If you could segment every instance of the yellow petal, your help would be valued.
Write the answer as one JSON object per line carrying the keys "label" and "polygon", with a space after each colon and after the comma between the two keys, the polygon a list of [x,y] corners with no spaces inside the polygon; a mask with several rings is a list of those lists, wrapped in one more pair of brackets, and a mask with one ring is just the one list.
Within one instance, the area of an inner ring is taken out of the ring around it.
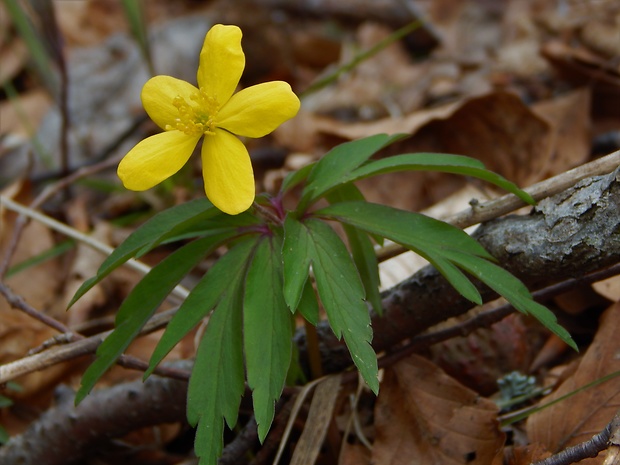
{"label": "yellow petal", "polygon": [[188,160],[201,136],[189,136],[179,131],[173,130],[149,137],[136,145],[121,161],[116,172],[126,188],[135,191],[142,191],[150,188],[176,173]]}
{"label": "yellow petal", "polygon": [[215,135],[205,137],[202,149],[203,174],[206,195],[215,206],[224,212],[233,215],[238,214],[248,209],[253,202],[255,194],[255,187],[252,166],[248,152],[242,142],[233,135],[221,129],[215,129]]}
{"label": "yellow petal", "polygon": [[241,45],[242,31],[236,26],[226,26],[219,24],[212,27],[207,34],[200,55],[200,62],[197,75],[197,81],[200,88],[221,105],[225,104],[234,92],[241,77],[245,64],[245,57]]}
{"label": "yellow petal", "polygon": [[249,137],[261,137],[271,132],[284,122],[295,116],[300,108],[300,102],[297,96],[293,93],[289,84],[281,81],[274,81],[256,85],[242,90],[233,96],[219,112],[216,125],[238,135]]}
{"label": "yellow petal", "polygon": [[166,125],[175,126],[175,118],[179,117],[179,109],[173,105],[173,100],[177,97],[183,98],[188,104],[193,103],[189,96],[198,92],[197,88],[185,81],[168,76],[154,76],[146,82],[142,90],[141,97],[143,105],[147,113],[154,122],[162,129],[166,129]]}

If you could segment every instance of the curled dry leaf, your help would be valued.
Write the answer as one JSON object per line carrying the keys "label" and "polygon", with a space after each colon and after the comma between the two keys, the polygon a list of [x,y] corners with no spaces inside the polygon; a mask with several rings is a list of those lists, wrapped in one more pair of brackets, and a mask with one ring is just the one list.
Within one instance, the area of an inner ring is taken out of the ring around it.
{"label": "curled dry leaf", "polygon": [[[404,152],[431,152],[461,154],[479,159],[491,170],[500,174],[521,186],[527,186],[543,179],[551,163],[556,139],[552,123],[538,115],[517,96],[511,93],[498,91],[474,98],[426,110],[417,111],[401,118],[387,118],[369,123],[341,124],[326,120],[317,121],[317,129],[324,134],[347,139],[353,139],[376,133],[411,133],[412,137],[402,142],[398,149]],[[419,210],[449,195],[463,185],[463,179],[441,173],[408,173],[387,174],[381,177],[360,182],[362,190],[370,201],[389,204],[399,208]],[[398,196],[392,195],[395,190],[399,192]]]}
{"label": "curled dry leaf", "polygon": [[495,404],[460,384],[431,362],[415,355],[386,370],[375,410],[376,439],[373,448],[373,463],[379,465],[406,465],[410,464],[441,465],[455,465],[459,464],[478,465],[500,464],[505,437],[499,429],[496,417],[498,410]]}
{"label": "curled dry leaf", "polygon": [[603,58],[587,49],[581,48],[573,48],[558,40],[547,42],[541,49],[542,56],[549,61],[560,78],[575,85],[586,85],[592,88],[592,112],[595,116],[617,118],[617,110],[620,100],[620,69],[616,66],[612,65],[613,61]]}
{"label": "curled dry leaf", "polygon": [[[531,416],[527,422],[527,433],[532,444],[541,444],[554,453],[588,440],[595,434],[601,432],[617,412],[620,401],[620,377],[616,377],[587,389],[565,400],[559,402]],[[591,345],[583,356],[576,370],[560,385],[558,389],[541,401],[542,406],[605,376],[620,370],[620,340],[617,336],[620,332],[620,303],[616,303],[606,310],[601,319],[599,329]],[[581,461],[580,465],[598,465],[603,462],[604,456]]]}

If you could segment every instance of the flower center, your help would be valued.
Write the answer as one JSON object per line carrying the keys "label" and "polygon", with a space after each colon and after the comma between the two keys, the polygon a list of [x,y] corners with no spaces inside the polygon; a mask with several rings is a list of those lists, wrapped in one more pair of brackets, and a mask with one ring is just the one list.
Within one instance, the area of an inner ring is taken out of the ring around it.
{"label": "flower center", "polygon": [[179,96],[175,97],[172,102],[179,112],[179,116],[174,120],[174,124],[170,125],[166,125],[165,129],[170,130],[175,129],[183,132],[188,135],[194,136],[203,134],[206,135],[215,135],[214,130],[217,125],[216,119],[220,106],[218,102],[201,88],[200,90],[191,94],[189,99],[196,103],[188,103],[183,97]]}

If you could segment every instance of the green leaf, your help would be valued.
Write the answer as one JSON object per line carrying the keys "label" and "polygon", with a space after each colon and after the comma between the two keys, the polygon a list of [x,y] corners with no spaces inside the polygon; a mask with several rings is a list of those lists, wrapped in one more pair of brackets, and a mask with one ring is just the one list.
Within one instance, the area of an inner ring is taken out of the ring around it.
{"label": "green leaf", "polygon": [[386,206],[363,202],[346,202],[333,205],[316,212],[317,215],[329,217],[371,233],[378,234],[404,246],[415,252],[433,264],[463,296],[476,303],[480,303],[481,299],[479,293],[470,281],[446,258],[446,254],[453,250],[492,260],[494,259],[478,242],[461,230],[447,223],[416,213],[401,210]]}
{"label": "green leaf", "polygon": [[1,426],[0,427],[0,444],[4,444],[8,442],[10,440],[10,436],[6,430]]}
{"label": "green leaf", "polygon": [[223,232],[230,231],[231,235],[236,234],[240,229],[242,230],[254,225],[260,224],[261,220],[256,216],[248,211],[233,216],[221,213],[212,218],[202,219],[196,223],[190,222],[184,227],[177,230],[172,234],[168,234],[165,238],[154,243],[149,243],[142,249],[136,253],[136,257],[143,255],[157,246],[198,237],[208,234],[213,234]]}
{"label": "green leaf", "polygon": [[294,219],[291,215],[287,215],[284,224],[284,239],[282,251],[282,258],[284,265],[283,271],[284,279],[284,298],[291,312],[295,312],[299,304],[305,284],[308,278],[311,261],[311,249],[310,238],[306,230],[298,220]]}
{"label": "green leaf", "polygon": [[377,393],[379,388],[377,362],[376,355],[370,344],[372,337],[369,312],[364,300],[365,295],[364,288],[356,268],[344,244],[334,230],[320,220],[310,219],[303,224],[312,239],[312,256],[313,268],[319,296],[327,314],[330,325],[335,335],[339,338],[343,336],[355,364],[363,377],[373,392]]}
{"label": "green leaf", "polygon": [[139,46],[143,57],[147,64],[151,76],[155,75],[154,71],[150,45],[148,36],[147,25],[144,8],[145,6],[141,0],[122,0],[121,3],[128,23],[133,36]]}
{"label": "green leaf", "polygon": [[359,228],[370,233],[377,234],[408,247],[435,250],[450,250],[465,251],[470,254],[494,260],[493,256],[488,253],[478,242],[463,231],[449,224],[418,213],[406,211],[382,205],[365,202],[345,202],[332,205],[315,212],[316,216],[328,217]]}
{"label": "green leaf", "polygon": [[9,268],[6,274],[7,279],[27,269],[57,257],[74,248],[75,244],[74,240],[68,239],[32,257],[14,265]]}
{"label": "green leaf", "polygon": [[497,174],[486,169],[480,161],[466,156],[434,153],[418,153],[414,154],[403,154],[371,161],[351,172],[340,181],[344,183],[355,181],[369,177],[392,172],[417,170],[430,171],[437,171],[465,175],[485,180],[514,194],[528,204],[535,204],[535,200],[527,193],[520,189],[516,185]]}
{"label": "green leaf", "polygon": [[185,229],[190,228],[203,221],[222,213],[206,199],[199,199],[162,211],[154,216],[135,231],[109,255],[99,268],[96,276],[84,282],[72,299],[68,306],[73,305],[76,301],[111,272],[141,251],[143,253],[168,238],[177,235]]}
{"label": "green leaf", "polygon": [[244,343],[248,384],[253,391],[254,414],[258,425],[259,441],[264,441],[273,420],[275,402],[281,395],[291,361],[292,347],[292,316],[287,307],[282,291],[283,285],[281,252],[282,240],[275,236],[270,238],[264,238],[257,247],[246,277],[243,315]]}
{"label": "green leaf", "polygon": [[292,189],[307,179],[308,176],[313,169],[316,163],[311,163],[296,171],[289,173],[284,179],[280,188],[280,192],[285,193]]}
{"label": "green leaf", "polygon": [[[426,254],[423,252],[417,252],[431,263],[448,281],[462,296],[478,305],[483,303],[480,294],[474,285],[455,264],[446,258],[447,251],[443,251],[443,256],[438,254]],[[474,257],[479,260],[485,260],[478,257]]]}
{"label": "green leaf", "polygon": [[82,378],[82,383],[76,395],[76,405],[80,402],[90,391],[102,375],[110,368],[138,334],[140,330],[179,281],[206,255],[226,239],[228,235],[222,234],[199,239],[184,246],[168,256],[150,271],[134,288],[124,301],[118,311],[115,322],[116,328],[102,343],[98,348],[96,360],[88,367]]}
{"label": "green leaf", "polygon": [[319,307],[317,297],[309,277],[304,286],[300,301],[298,305],[297,310],[308,322],[315,326],[319,323]]}
{"label": "green leaf", "polygon": [[256,241],[256,236],[236,244],[227,253],[217,260],[213,266],[196,285],[182,304],[170,322],[152,354],[148,368],[144,375],[145,380],[155,368],[182,338],[204,318],[230,291],[230,283],[235,283],[240,281],[245,273],[246,267]]}
{"label": "green leaf", "polygon": [[329,151],[322,159],[317,162],[308,177],[306,186],[302,193],[302,197],[299,204],[298,211],[304,211],[306,206],[323,195],[332,188],[342,183],[342,179],[352,170],[358,167],[378,151],[391,144],[408,136],[403,134],[389,136],[385,134],[381,134],[341,144]]}
{"label": "green leaf", "polygon": [[476,241],[461,230],[450,225],[418,214],[395,209],[380,205],[360,202],[337,203],[315,213],[318,215],[325,216],[376,234],[380,234],[411,249],[431,262],[463,296],[479,304],[480,296],[474,285],[463,274],[458,267],[475,276],[508,300],[517,309],[527,314],[531,314],[550,330],[572,347],[576,347],[569,334],[557,322],[554,315],[547,309],[533,300],[528,290],[518,279],[502,268],[490,262],[495,259]]}
{"label": "green leaf", "polygon": [[[379,289],[380,285],[380,280],[378,263],[374,247],[367,233],[347,224],[343,224],[343,228],[346,235],[353,259],[361,278],[366,294],[366,298],[371,304],[374,310],[378,315],[382,315],[382,301]],[[365,201],[363,194],[354,185],[349,183],[342,186],[336,189],[329,194],[327,198],[330,203],[335,203],[349,201]]]}
{"label": "green leaf", "polygon": [[193,426],[198,425],[195,440],[195,452],[201,459],[200,464],[215,465],[222,453],[223,443],[224,418],[231,429],[236,423],[240,403],[244,390],[244,380],[242,334],[242,287],[243,273],[240,273],[235,281],[229,283],[227,291],[215,309],[199,346],[188,389],[187,412],[188,422]]}
{"label": "green leaf", "polygon": [[54,95],[57,95],[59,90],[59,79],[54,70],[54,57],[52,52],[46,46],[45,40],[41,36],[30,21],[27,14],[28,9],[24,7],[18,0],[6,0],[3,2],[6,7],[12,23],[19,33],[28,48],[29,55],[34,63],[36,68],[48,90]]}
{"label": "green leaf", "polygon": [[517,278],[506,270],[496,265],[485,260],[476,259],[470,256],[464,256],[460,261],[459,266],[475,276],[496,292],[501,295],[518,310],[527,315],[529,314],[536,318],[543,325],[575,350],[578,351],[576,344],[569,333],[561,326],[557,322],[555,315],[547,308],[533,300],[533,298],[526,286]]}
{"label": "green leaf", "polygon": [[299,384],[307,384],[308,380],[300,363],[299,349],[297,345],[293,343],[292,348],[292,352],[291,363],[288,370],[286,378],[286,385],[292,386]]}

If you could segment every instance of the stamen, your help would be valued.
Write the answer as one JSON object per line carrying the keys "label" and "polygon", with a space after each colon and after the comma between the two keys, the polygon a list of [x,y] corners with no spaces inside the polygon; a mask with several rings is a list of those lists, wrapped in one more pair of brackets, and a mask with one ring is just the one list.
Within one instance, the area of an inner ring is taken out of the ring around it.
{"label": "stamen", "polygon": [[197,135],[201,134],[208,135],[215,135],[214,130],[216,126],[216,117],[219,110],[219,105],[217,101],[211,97],[201,88],[198,92],[191,94],[189,99],[196,103],[193,106],[180,96],[174,97],[172,104],[179,110],[179,115],[175,120],[174,125],[166,125],[165,129],[170,130],[175,129],[183,132],[188,135]]}

